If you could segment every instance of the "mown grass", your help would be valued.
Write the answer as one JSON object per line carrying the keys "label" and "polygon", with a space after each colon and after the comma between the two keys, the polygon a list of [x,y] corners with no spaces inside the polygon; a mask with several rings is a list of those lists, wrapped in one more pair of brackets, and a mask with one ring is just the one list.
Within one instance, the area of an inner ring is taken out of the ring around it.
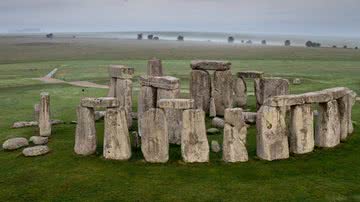
{"label": "mown grass", "polygon": [[[344,143],[333,149],[317,149],[308,155],[293,155],[287,160],[271,162],[262,161],[256,158],[255,136],[256,131],[254,126],[250,127],[248,134],[248,148],[250,160],[246,163],[228,164],[221,161],[221,154],[211,153],[211,162],[204,164],[184,164],[181,160],[180,146],[172,146],[170,150],[170,161],[164,165],[144,163],[140,149],[134,149],[132,159],[127,162],[109,161],[102,158],[102,144],[103,122],[97,122],[98,142],[97,154],[89,157],[76,156],[73,151],[75,126],[70,124],[54,126],[49,146],[53,150],[49,155],[33,158],[26,158],[21,155],[21,150],[12,152],[0,151],[0,201],[181,201],[353,201],[360,201],[360,139],[359,135],[360,125],[360,105],[356,104],[353,111],[353,118],[355,125],[355,133]],[[54,119],[61,119],[69,122],[76,119],[75,108],[82,96],[103,96],[107,93],[104,89],[83,88],[60,84],[44,84],[30,78],[41,77],[56,67],[60,69],[56,77],[67,81],[86,80],[102,83],[108,82],[106,68],[107,64],[126,64],[136,68],[136,76],[145,74],[147,58],[137,59],[96,59],[55,61],[44,56],[40,62],[36,60],[25,62],[0,65],[0,138],[1,142],[10,137],[29,137],[37,133],[35,128],[18,129],[10,129],[12,122],[22,120],[31,120],[33,116],[33,105],[39,101],[39,94],[43,91],[50,91],[52,115]],[[336,59],[328,57],[329,61],[321,59],[280,59],[275,57],[267,56],[263,59],[239,58],[232,59],[233,72],[244,70],[261,70],[272,76],[279,76],[291,79],[298,77],[303,80],[303,85],[291,86],[291,92],[296,93],[317,90],[329,87],[342,86],[348,87],[360,94],[360,60],[346,60],[347,56]],[[187,94],[190,58],[181,58],[181,48],[178,59],[176,56],[178,48],[173,49],[171,61],[163,57],[166,74],[180,77],[184,98]],[[209,136],[209,140],[222,140],[222,133]],[[249,97],[250,108],[254,109],[254,97]],[[134,91],[134,110],[136,110],[137,91]],[[137,57],[141,56],[142,51],[130,53]],[[48,54],[60,55],[55,48]],[[223,55],[218,49],[219,54],[215,58]],[[248,82],[251,91],[252,81]],[[110,53],[116,54],[116,50]]]}

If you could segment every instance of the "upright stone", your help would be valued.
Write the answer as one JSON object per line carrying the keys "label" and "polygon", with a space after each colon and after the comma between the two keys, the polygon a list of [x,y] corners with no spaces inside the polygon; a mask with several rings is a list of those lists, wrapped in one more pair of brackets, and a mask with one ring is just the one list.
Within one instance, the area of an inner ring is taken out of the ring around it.
{"label": "upright stone", "polygon": [[244,120],[243,111],[241,108],[235,108],[231,109],[225,109],[225,122],[223,142],[223,160],[226,162],[244,162],[248,161],[248,153],[246,147],[247,127]]}
{"label": "upright stone", "polygon": [[169,142],[167,125],[165,113],[162,109],[158,109],[152,108],[144,113],[140,120],[141,124],[141,143],[142,141],[141,149],[145,159],[147,162],[156,163],[164,163],[168,161],[169,155]]}
{"label": "upright stone", "polygon": [[77,122],[75,139],[75,143],[74,150],[76,154],[83,155],[90,155],[95,153],[96,151],[96,138],[95,119],[94,110],[93,108],[89,108],[78,106],[77,109]]}
{"label": "upright stone", "polygon": [[126,160],[130,159],[131,155],[131,145],[129,135],[126,118],[126,112],[124,109],[116,108],[117,109],[108,108],[106,112],[105,119],[104,145],[103,150],[103,154],[106,159],[121,160]]}
{"label": "upright stone", "polygon": [[189,163],[202,162],[209,162],[209,144],[207,139],[205,123],[205,113],[200,109],[195,110],[185,110],[183,113],[183,126],[181,138],[181,150],[182,156],[184,161]]}
{"label": "upright stone", "polygon": [[345,141],[347,139],[348,135],[352,133],[353,132],[352,115],[352,107],[354,104],[354,97],[350,94],[349,94],[342,97],[337,100],[339,108],[340,121],[340,125],[341,141]]}
{"label": "upright stone", "polygon": [[313,114],[310,104],[306,104],[302,105],[296,105],[291,107],[290,130],[289,143],[290,141],[290,152],[297,154],[302,154],[312,152],[314,148],[314,133]]}
{"label": "upright stone", "polygon": [[226,108],[232,108],[233,104],[233,80],[232,75],[230,70],[225,70],[227,71],[215,71],[214,74],[214,89],[215,87],[214,93],[214,97],[216,109],[216,115],[218,115],[223,116]]}
{"label": "upright stone", "polygon": [[163,69],[161,60],[154,58],[148,61],[147,74],[149,76],[163,76]]}
{"label": "upright stone", "polygon": [[243,78],[237,78],[234,83],[234,106],[237,107],[245,107],[247,103],[247,90],[246,83]]}
{"label": "upright stone", "polygon": [[315,136],[315,142],[316,146],[329,148],[337,146],[340,142],[341,131],[340,130],[340,118],[338,104],[336,100],[335,100],[325,103],[320,103],[319,106],[319,114],[317,122],[317,126]]}
{"label": "upright stone", "polygon": [[285,79],[279,78],[274,78],[265,78],[255,79],[255,91],[257,104],[258,110],[262,104],[263,105],[264,102],[267,98],[279,95],[287,95],[288,93],[289,85],[289,81]]}
{"label": "upright stone", "polygon": [[139,94],[138,105],[138,114],[139,118],[140,118],[142,114],[146,112],[148,110],[156,107],[157,95],[157,89],[149,86],[141,86]]}
{"label": "upright stone", "polygon": [[257,128],[257,156],[262,159],[270,161],[274,160],[285,159],[289,158],[288,132],[285,119],[286,113],[286,108],[276,107],[262,106],[258,112],[256,124]]}
{"label": "upright stone", "polygon": [[40,111],[40,104],[35,104],[34,107],[34,121],[38,122],[39,121]]}
{"label": "upright stone", "polygon": [[211,85],[210,76],[208,72],[201,70],[192,70],[191,74],[190,87],[190,94],[192,99],[194,99],[195,103],[195,108],[204,110],[207,114],[209,112],[210,98],[210,91]]}
{"label": "upright stone", "polygon": [[115,97],[116,95],[116,91],[115,93],[116,89],[116,84],[117,78],[111,77],[110,80],[108,95],[108,97]]}
{"label": "upright stone", "polygon": [[48,93],[41,93],[40,107],[39,120],[39,130],[40,136],[50,136],[51,134],[51,129],[50,110],[50,97]]}
{"label": "upright stone", "polygon": [[119,104],[120,108],[124,108],[126,113],[128,127],[131,127],[132,123],[132,81],[129,79],[118,79],[116,83],[116,97],[119,101]]}

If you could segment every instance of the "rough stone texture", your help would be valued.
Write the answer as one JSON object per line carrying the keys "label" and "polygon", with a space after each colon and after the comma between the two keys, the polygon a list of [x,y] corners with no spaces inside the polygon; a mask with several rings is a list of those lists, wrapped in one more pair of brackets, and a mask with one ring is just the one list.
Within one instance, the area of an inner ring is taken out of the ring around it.
{"label": "rough stone texture", "polygon": [[215,70],[220,71],[229,70],[231,67],[231,63],[227,61],[206,60],[205,60],[196,60],[191,62],[191,68],[195,70]]}
{"label": "rough stone texture", "polygon": [[214,94],[213,96],[215,100],[216,110],[216,115],[219,116],[223,116],[226,108],[232,108],[233,104],[233,80],[232,75],[230,70],[226,70],[228,71],[215,71],[214,74]]}
{"label": "rough stone texture", "polygon": [[116,92],[116,84],[117,78],[110,78],[110,81],[108,95],[106,96],[111,97],[115,97],[116,95],[115,90]]}
{"label": "rough stone texture", "polygon": [[243,78],[237,78],[234,83],[234,106],[237,107],[245,107],[247,103],[247,88],[246,83]]}
{"label": "rough stone texture", "polygon": [[262,106],[258,112],[256,124],[257,128],[257,156],[262,159],[270,161],[274,160],[290,158],[289,157],[288,132],[285,119],[286,113],[286,108]]}
{"label": "rough stone texture", "polygon": [[348,133],[351,134],[355,131],[354,130],[352,119],[352,109],[356,102],[356,98],[357,94],[356,93],[352,91],[350,94],[352,99],[349,100],[350,104],[349,105],[349,117],[350,119],[348,123],[349,123]]}
{"label": "rough stone texture", "polygon": [[317,122],[317,126],[315,136],[315,145],[319,147],[325,147],[329,148],[337,146],[340,142],[340,131],[340,118],[339,112],[338,105],[336,100],[335,100],[325,103],[320,103],[319,106],[319,114]]}
{"label": "rough stone texture", "polygon": [[158,102],[157,106],[160,108],[167,109],[184,109],[182,110],[189,109],[193,109],[194,107],[194,100],[192,99],[160,99]]}
{"label": "rough stone texture", "polygon": [[167,125],[166,117],[165,113],[162,109],[158,109],[152,108],[144,113],[140,120],[141,122],[141,149],[145,159],[147,162],[156,163],[164,163],[168,161],[169,155],[169,141]]}
{"label": "rough stone texture", "polygon": [[258,110],[262,104],[263,105],[264,102],[267,98],[280,95],[287,95],[288,93],[289,85],[289,81],[285,79],[279,78],[263,78],[259,79],[255,79],[255,92]]}
{"label": "rough stone texture", "polygon": [[334,87],[336,88],[332,88],[323,90],[325,92],[331,95],[332,99],[338,99],[342,97],[351,93],[351,90],[347,89],[349,88],[341,87]]}
{"label": "rough stone texture", "polygon": [[119,101],[119,107],[125,109],[127,119],[127,123],[128,127],[131,127],[132,123],[132,115],[131,117],[132,109],[132,81],[128,79],[118,79],[116,83],[116,97]]}
{"label": "rough stone texture", "polygon": [[95,111],[95,121],[97,121],[103,119],[105,117],[106,111]]}
{"label": "rough stone texture", "polygon": [[[169,139],[170,144],[180,144],[181,142],[182,119],[182,110],[176,109],[164,109],[166,116]],[[180,89],[171,90],[159,89],[157,91],[157,98],[158,100],[165,99],[174,99],[179,97],[180,95]]]}
{"label": "rough stone texture", "polygon": [[36,136],[32,136],[29,140],[31,142],[36,145],[43,145],[48,143],[49,138],[47,137]]}
{"label": "rough stone texture", "polygon": [[296,105],[300,105],[305,104],[305,100],[303,95],[279,95],[281,96],[276,96],[268,98],[264,101],[263,105],[265,105],[275,107],[291,106]]}
{"label": "rough stone texture", "polygon": [[303,97],[304,101],[306,104],[319,103],[323,103],[331,101],[333,99],[330,93],[323,91],[315,91],[317,92],[312,92],[301,94]]}
{"label": "rough stone texture", "polygon": [[76,154],[83,155],[90,155],[95,153],[96,151],[96,137],[95,120],[94,109],[92,108],[88,108],[79,106],[78,108],[77,106],[77,123],[76,130],[75,143],[74,150]]}
{"label": "rough stone texture", "polygon": [[7,140],[3,143],[3,145],[2,146],[4,150],[15,150],[22,147],[27,146],[29,145],[28,140],[25,138],[12,138]]}
{"label": "rough stone texture", "polygon": [[109,72],[109,77],[112,78],[129,79],[133,77],[134,73],[134,68],[129,67],[122,65],[110,65],[108,70]]}
{"label": "rough stone texture", "polygon": [[29,127],[38,126],[38,122],[36,121],[27,122],[25,121],[20,121],[22,122],[17,122],[13,123],[12,128],[16,129],[17,128],[22,128]]}
{"label": "rough stone texture", "polygon": [[209,117],[216,117],[216,109],[215,100],[212,96],[210,99],[209,112]]}
{"label": "rough stone texture", "polygon": [[264,72],[256,71],[240,71],[242,72],[238,72],[237,75],[238,78],[251,78],[253,79],[258,78],[262,78],[264,74]]}
{"label": "rough stone texture", "polygon": [[211,142],[211,148],[212,152],[217,153],[221,151],[221,147],[219,143],[217,142],[219,141],[213,140]]}
{"label": "rough stone texture", "polygon": [[207,114],[209,111],[210,97],[211,83],[210,76],[208,72],[201,70],[192,70],[191,72],[190,85],[190,94],[192,99],[194,99],[195,103],[195,108],[204,110]]}
{"label": "rough stone texture", "polygon": [[48,93],[41,93],[40,107],[39,120],[39,132],[40,136],[50,136],[51,134],[51,129],[50,110],[50,97]]}
{"label": "rough stone texture", "polygon": [[180,83],[179,79],[174,77],[168,76],[155,77],[153,76],[141,76],[139,79],[140,84],[143,86],[149,86],[157,88],[165,89],[169,90],[178,89],[180,88]]}
{"label": "rough stone texture", "polygon": [[352,99],[351,95],[347,95],[337,100],[339,109],[340,131],[340,133],[341,141],[345,141],[350,133],[349,132],[349,125],[352,124],[351,111],[351,99]]}
{"label": "rough stone texture", "polygon": [[126,118],[126,110],[118,108],[116,109],[107,109],[105,119],[104,145],[103,150],[103,154],[106,159],[119,160],[126,160],[130,159],[131,155],[131,146],[128,128]]}
{"label": "rough stone texture", "polygon": [[99,98],[85,98],[81,99],[81,106],[83,107],[94,108],[99,107],[110,108],[114,108],[119,107],[119,102],[116,98],[112,97],[101,97]]}
{"label": "rough stone texture", "polygon": [[163,69],[161,60],[154,58],[148,61],[147,71],[147,75],[150,76],[163,76]]}
{"label": "rough stone texture", "polygon": [[184,161],[189,163],[202,162],[209,162],[209,144],[207,139],[205,123],[205,112],[200,109],[195,110],[185,110],[183,113],[183,126],[181,138],[181,150],[182,156]]}
{"label": "rough stone texture", "polygon": [[22,151],[23,155],[27,157],[32,157],[37,156],[44,155],[50,152],[50,150],[47,145],[43,145],[41,146],[37,146],[26,148]]}
{"label": "rough stone texture", "polygon": [[216,117],[212,119],[212,126],[218,128],[224,128],[225,122],[224,120],[218,117]]}
{"label": "rough stone texture", "polygon": [[233,109],[226,109],[225,114],[225,121],[223,143],[223,160],[226,162],[244,162],[248,161],[248,153],[246,147],[247,127],[244,120],[243,111],[241,108],[235,108]]}
{"label": "rough stone texture", "polygon": [[40,111],[40,104],[35,104],[34,107],[34,121],[38,122],[39,121]]}
{"label": "rough stone texture", "polygon": [[157,92],[156,88],[151,87],[147,86],[141,86],[139,94],[138,103],[138,115],[140,120],[141,115],[148,110],[156,107],[157,96]]}
{"label": "rough stone texture", "polygon": [[220,132],[220,130],[216,128],[211,128],[207,130],[207,134],[212,135],[212,134],[216,134]]}
{"label": "rough stone texture", "polygon": [[297,154],[303,154],[308,153],[313,151],[314,147],[314,134],[313,113],[311,108],[311,104],[305,104],[303,105],[299,105],[291,107],[290,124],[289,134],[290,152]]}
{"label": "rough stone texture", "polygon": [[257,115],[257,113],[255,112],[243,112],[244,119],[247,124],[252,124],[256,123]]}

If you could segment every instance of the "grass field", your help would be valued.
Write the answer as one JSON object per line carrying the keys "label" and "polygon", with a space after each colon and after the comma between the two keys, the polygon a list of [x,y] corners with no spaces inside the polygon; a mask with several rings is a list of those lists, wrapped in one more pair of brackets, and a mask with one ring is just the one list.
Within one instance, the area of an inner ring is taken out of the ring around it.
{"label": "grass field", "polygon": [[[248,148],[250,160],[246,163],[226,164],[221,161],[221,154],[210,153],[211,162],[204,164],[184,164],[181,160],[180,146],[170,146],[170,162],[162,165],[145,163],[140,150],[133,148],[133,156],[129,162],[108,161],[102,158],[102,144],[103,122],[97,122],[98,140],[97,154],[89,157],[76,156],[73,151],[75,126],[70,124],[54,126],[49,146],[52,151],[49,155],[33,158],[26,158],[21,155],[21,150],[12,152],[0,151],[0,201],[204,201],[360,201],[360,106],[358,102],[353,109],[353,117],[355,132],[346,142],[333,149],[317,149],[312,153],[305,155],[293,155],[287,160],[271,162],[262,161],[256,158],[255,137],[256,132],[254,125],[248,130]],[[319,49],[226,45],[199,43],[128,41],[106,39],[55,39],[51,41],[35,37],[0,37],[0,142],[12,137],[29,137],[36,134],[35,128],[17,129],[10,129],[11,124],[16,121],[33,119],[33,105],[38,102],[40,92],[46,91],[50,93],[52,117],[69,122],[76,119],[75,109],[82,96],[103,96],[107,94],[106,90],[100,89],[74,87],[66,84],[45,84],[33,79],[45,75],[54,68],[59,68],[56,78],[68,81],[86,80],[105,85],[108,81],[106,66],[110,64],[124,64],[135,67],[136,77],[145,74],[147,59],[155,56],[163,59],[166,74],[181,78],[182,96],[187,97],[190,70],[189,65],[191,60],[196,58],[215,59],[229,59],[233,64],[232,69],[233,73],[242,70],[256,70],[263,71],[268,75],[292,79],[297,77],[303,79],[303,85],[291,86],[291,93],[308,92],[336,86],[346,86],[360,94],[360,51],[352,50],[324,48]],[[222,134],[208,136],[209,141],[215,139],[221,142]],[[250,96],[249,107],[254,110],[255,105],[254,98]],[[137,96],[138,92],[134,91],[134,110],[136,110]],[[250,91],[252,85],[249,81]]]}

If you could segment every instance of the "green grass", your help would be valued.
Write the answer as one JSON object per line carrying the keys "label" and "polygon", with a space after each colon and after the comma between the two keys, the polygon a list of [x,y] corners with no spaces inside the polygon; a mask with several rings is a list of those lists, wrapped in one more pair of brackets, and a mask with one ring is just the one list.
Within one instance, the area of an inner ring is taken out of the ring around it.
{"label": "green grass", "polygon": [[[97,154],[89,157],[80,157],[73,153],[75,126],[70,124],[54,126],[49,146],[52,151],[49,155],[33,158],[26,158],[21,155],[21,150],[12,152],[0,151],[0,201],[178,201],[360,201],[360,133],[360,105],[356,104],[353,111],[353,119],[355,123],[355,133],[344,143],[333,149],[317,149],[308,155],[293,155],[287,160],[271,162],[262,161],[256,158],[255,136],[256,132],[254,125],[248,130],[248,148],[250,160],[246,163],[227,164],[221,161],[221,154],[210,153],[211,162],[204,164],[184,164],[181,160],[180,146],[171,146],[169,162],[162,165],[145,163],[139,149],[133,149],[133,156],[129,162],[109,161],[102,158],[103,122],[97,122],[98,142]],[[10,62],[5,59],[0,60],[0,71],[0,142],[12,137],[29,137],[36,134],[36,128],[9,129],[14,121],[33,119],[33,105],[38,102],[40,92],[46,91],[50,93],[52,117],[69,122],[76,119],[75,109],[82,96],[103,96],[107,93],[104,89],[83,88],[60,84],[44,84],[30,78],[41,77],[56,67],[60,69],[56,77],[67,81],[86,80],[104,84],[108,82],[106,67],[109,64],[126,64],[136,68],[136,76],[145,74],[147,57],[141,58],[146,52],[147,48],[130,51],[131,58],[108,58],[100,53],[92,59],[77,56],[71,59],[57,60],[64,53],[55,48],[40,59],[29,59]],[[349,55],[336,54],[335,58],[331,55],[326,58],[326,49],[315,50],[321,58],[308,57],[314,50],[300,49],[304,58],[294,58],[292,54],[301,54],[279,50],[284,53],[283,59],[279,58],[278,51],[261,59],[254,58],[251,51],[243,53],[247,58],[241,56],[232,58],[233,72],[244,70],[260,70],[271,76],[279,76],[290,79],[298,77],[303,80],[303,84],[298,86],[291,85],[291,93],[298,93],[318,90],[336,86],[348,87],[360,94],[360,59],[349,59]],[[163,57],[166,74],[180,78],[184,97],[187,95],[190,58],[183,55],[182,48],[174,47],[170,58]],[[220,58],[227,49],[223,48],[214,53],[210,51],[208,58]],[[208,136],[209,140],[222,140],[222,134]],[[254,97],[249,97],[250,108],[254,110]],[[135,110],[137,101],[137,90],[134,94]],[[5,58],[6,53],[0,51],[0,58]],[[116,55],[118,49],[114,49],[109,55]],[[26,51],[18,57],[32,54]],[[249,87],[252,92],[252,82],[248,81]],[[43,48],[35,45],[34,50]]]}

